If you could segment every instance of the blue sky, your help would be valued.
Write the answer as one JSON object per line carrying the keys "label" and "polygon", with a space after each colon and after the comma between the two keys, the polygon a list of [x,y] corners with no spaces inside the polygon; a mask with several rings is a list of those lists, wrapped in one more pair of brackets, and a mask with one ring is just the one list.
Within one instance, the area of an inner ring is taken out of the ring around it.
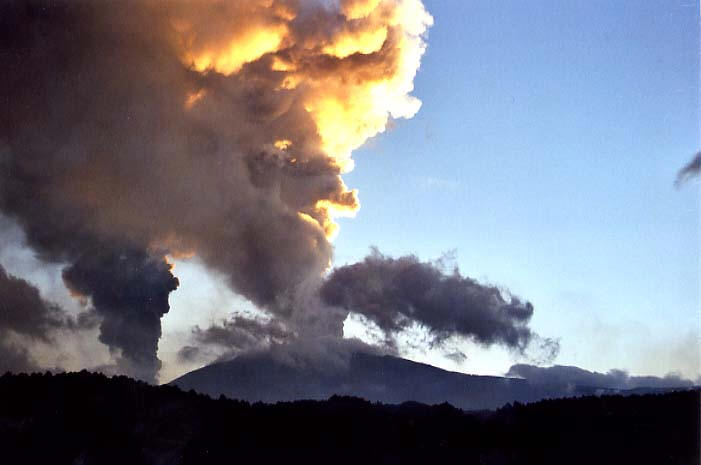
{"label": "blue sky", "polygon": [[[341,221],[342,230],[336,242],[336,265],[357,261],[374,245],[391,256],[412,253],[431,260],[454,248],[461,271],[479,280],[502,285],[535,303],[534,329],[545,337],[560,337],[562,350],[555,362],[599,370],[622,368],[638,373],[661,374],[676,370],[693,377],[699,373],[699,184],[689,184],[678,190],[672,185],[677,172],[699,148],[699,37],[698,6],[688,1],[501,2],[442,0],[424,2],[435,20],[414,92],[424,103],[416,118],[396,121],[396,126],[355,152],[356,170],[343,177],[350,188],[359,188],[362,207],[356,218]],[[503,372],[516,357],[498,349],[480,350],[470,346],[464,371]],[[451,367],[434,353],[414,356]]]}

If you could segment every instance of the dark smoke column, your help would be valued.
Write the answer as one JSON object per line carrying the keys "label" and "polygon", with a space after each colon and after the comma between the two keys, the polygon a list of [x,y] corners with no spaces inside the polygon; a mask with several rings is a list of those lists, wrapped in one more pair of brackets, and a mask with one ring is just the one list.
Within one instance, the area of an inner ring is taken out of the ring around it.
{"label": "dark smoke column", "polygon": [[179,286],[178,280],[170,273],[170,265],[161,258],[156,258],[141,250],[125,248],[121,249],[99,250],[91,254],[85,254],[73,264],[64,270],[63,277],[66,284],[71,290],[90,297],[96,312],[102,317],[99,339],[113,351],[118,350],[120,354],[116,362],[120,372],[148,382],[155,382],[162,363],[157,357],[158,341],[161,335],[161,317],[169,311],[168,295]]}

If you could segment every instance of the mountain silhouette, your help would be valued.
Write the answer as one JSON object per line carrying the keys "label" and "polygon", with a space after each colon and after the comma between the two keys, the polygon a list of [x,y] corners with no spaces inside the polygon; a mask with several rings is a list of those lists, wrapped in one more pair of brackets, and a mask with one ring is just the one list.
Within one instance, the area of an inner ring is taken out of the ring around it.
{"label": "mountain silhouette", "polygon": [[[187,391],[191,389],[215,397],[222,396],[254,402],[273,402],[306,399],[324,400],[333,395],[355,396],[375,402],[394,404],[410,401],[432,404],[448,403],[464,410],[494,409],[513,402],[532,402],[547,398],[556,398],[598,394],[628,393],[627,392],[593,386],[552,385],[532,384],[523,379],[472,375],[448,371],[429,365],[387,355],[376,355],[358,352],[352,355],[347,366],[323,369],[312,363],[292,363],[282,361],[266,352],[236,357],[232,360],[216,363],[188,373],[169,383]],[[664,389],[635,389],[636,394],[666,391]]]}

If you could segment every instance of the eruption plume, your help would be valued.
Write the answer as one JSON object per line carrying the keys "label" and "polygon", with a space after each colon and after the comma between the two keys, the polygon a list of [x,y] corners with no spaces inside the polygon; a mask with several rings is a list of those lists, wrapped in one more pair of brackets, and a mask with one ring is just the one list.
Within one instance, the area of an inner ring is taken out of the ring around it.
{"label": "eruption plume", "polygon": [[120,372],[141,379],[155,381],[161,364],[156,355],[158,341],[161,335],[160,319],[169,309],[168,294],[177,288],[179,282],[170,272],[170,266],[161,259],[156,259],[138,249],[117,251],[108,249],[109,252],[97,251],[83,255],[74,263],[65,269],[63,275],[65,283],[74,293],[90,296],[96,313],[102,318],[99,340],[111,348],[118,349],[117,367]]}
{"label": "eruption plume", "polygon": [[412,117],[421,103],[409,93],[425,47],[424,34],[433,21],[419,0],[343,0],[332,2],[291,0],[177,1],[128,0],[121,2],[0,1],[0,102],[0,212],[14,219],[25,231],[28,243],[43,260],[65,264],[64,281],[71,290],[90,301],[100,319],[100,340],[114,351],[120,371],[154,382],[160,363],[156,356],[161,316],[168,311],[168,294],[178,286],[164,255],[195,254],[209,267],[226,274],[233,289],[276,317],[290,319],[302,283],[319,278],[330,264],[336,215],[353,215],[359,207],[357,192],[347,188],[340,176],[354,167],[349,154],[366,140],[384,130],[390,118]]}
{"label": "eruption plume", "polygon": [[396,259],[382,255],[379,251],[374,250],[363,262],[341,267],[333,271],[321,288],[321,297],[327,304],[340,307],[367,317],[391,338],[403,329],[414,323],[418,323],[427,329],[434,342],[439,343],[455,335],[471,338],[484,345],[500,343],[523,351],[534,335],[526,325],[533,314],[533,305],[513,296],[505,298],[499,288],[480,284],[468,277],[462,277],[457,269],[447,274],[438,263],[420,262],[415,256],[407,256]]}

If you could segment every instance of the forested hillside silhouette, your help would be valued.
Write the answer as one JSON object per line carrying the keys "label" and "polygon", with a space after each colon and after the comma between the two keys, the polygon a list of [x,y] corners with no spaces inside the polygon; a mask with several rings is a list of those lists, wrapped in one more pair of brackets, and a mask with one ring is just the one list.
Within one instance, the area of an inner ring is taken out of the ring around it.
{"label": "forested hillside silhouette", "polygon": [[253,464],[281,463],[328,464],[664,464],[699,465],[699,390],[637,396],[596,396],[542,401],[531,404],[509,404],[495,411],[465,412],[446,404],[431,406],[411,402],[398,405],[375,404],[358,398],[335,396],[325,401],[301,401],[273,404],[251,403],[184,392],[173,386],[153,386],[121,376],[112,378],[84,371],[70,374],[3,375],[0,382],[0,464]]}

